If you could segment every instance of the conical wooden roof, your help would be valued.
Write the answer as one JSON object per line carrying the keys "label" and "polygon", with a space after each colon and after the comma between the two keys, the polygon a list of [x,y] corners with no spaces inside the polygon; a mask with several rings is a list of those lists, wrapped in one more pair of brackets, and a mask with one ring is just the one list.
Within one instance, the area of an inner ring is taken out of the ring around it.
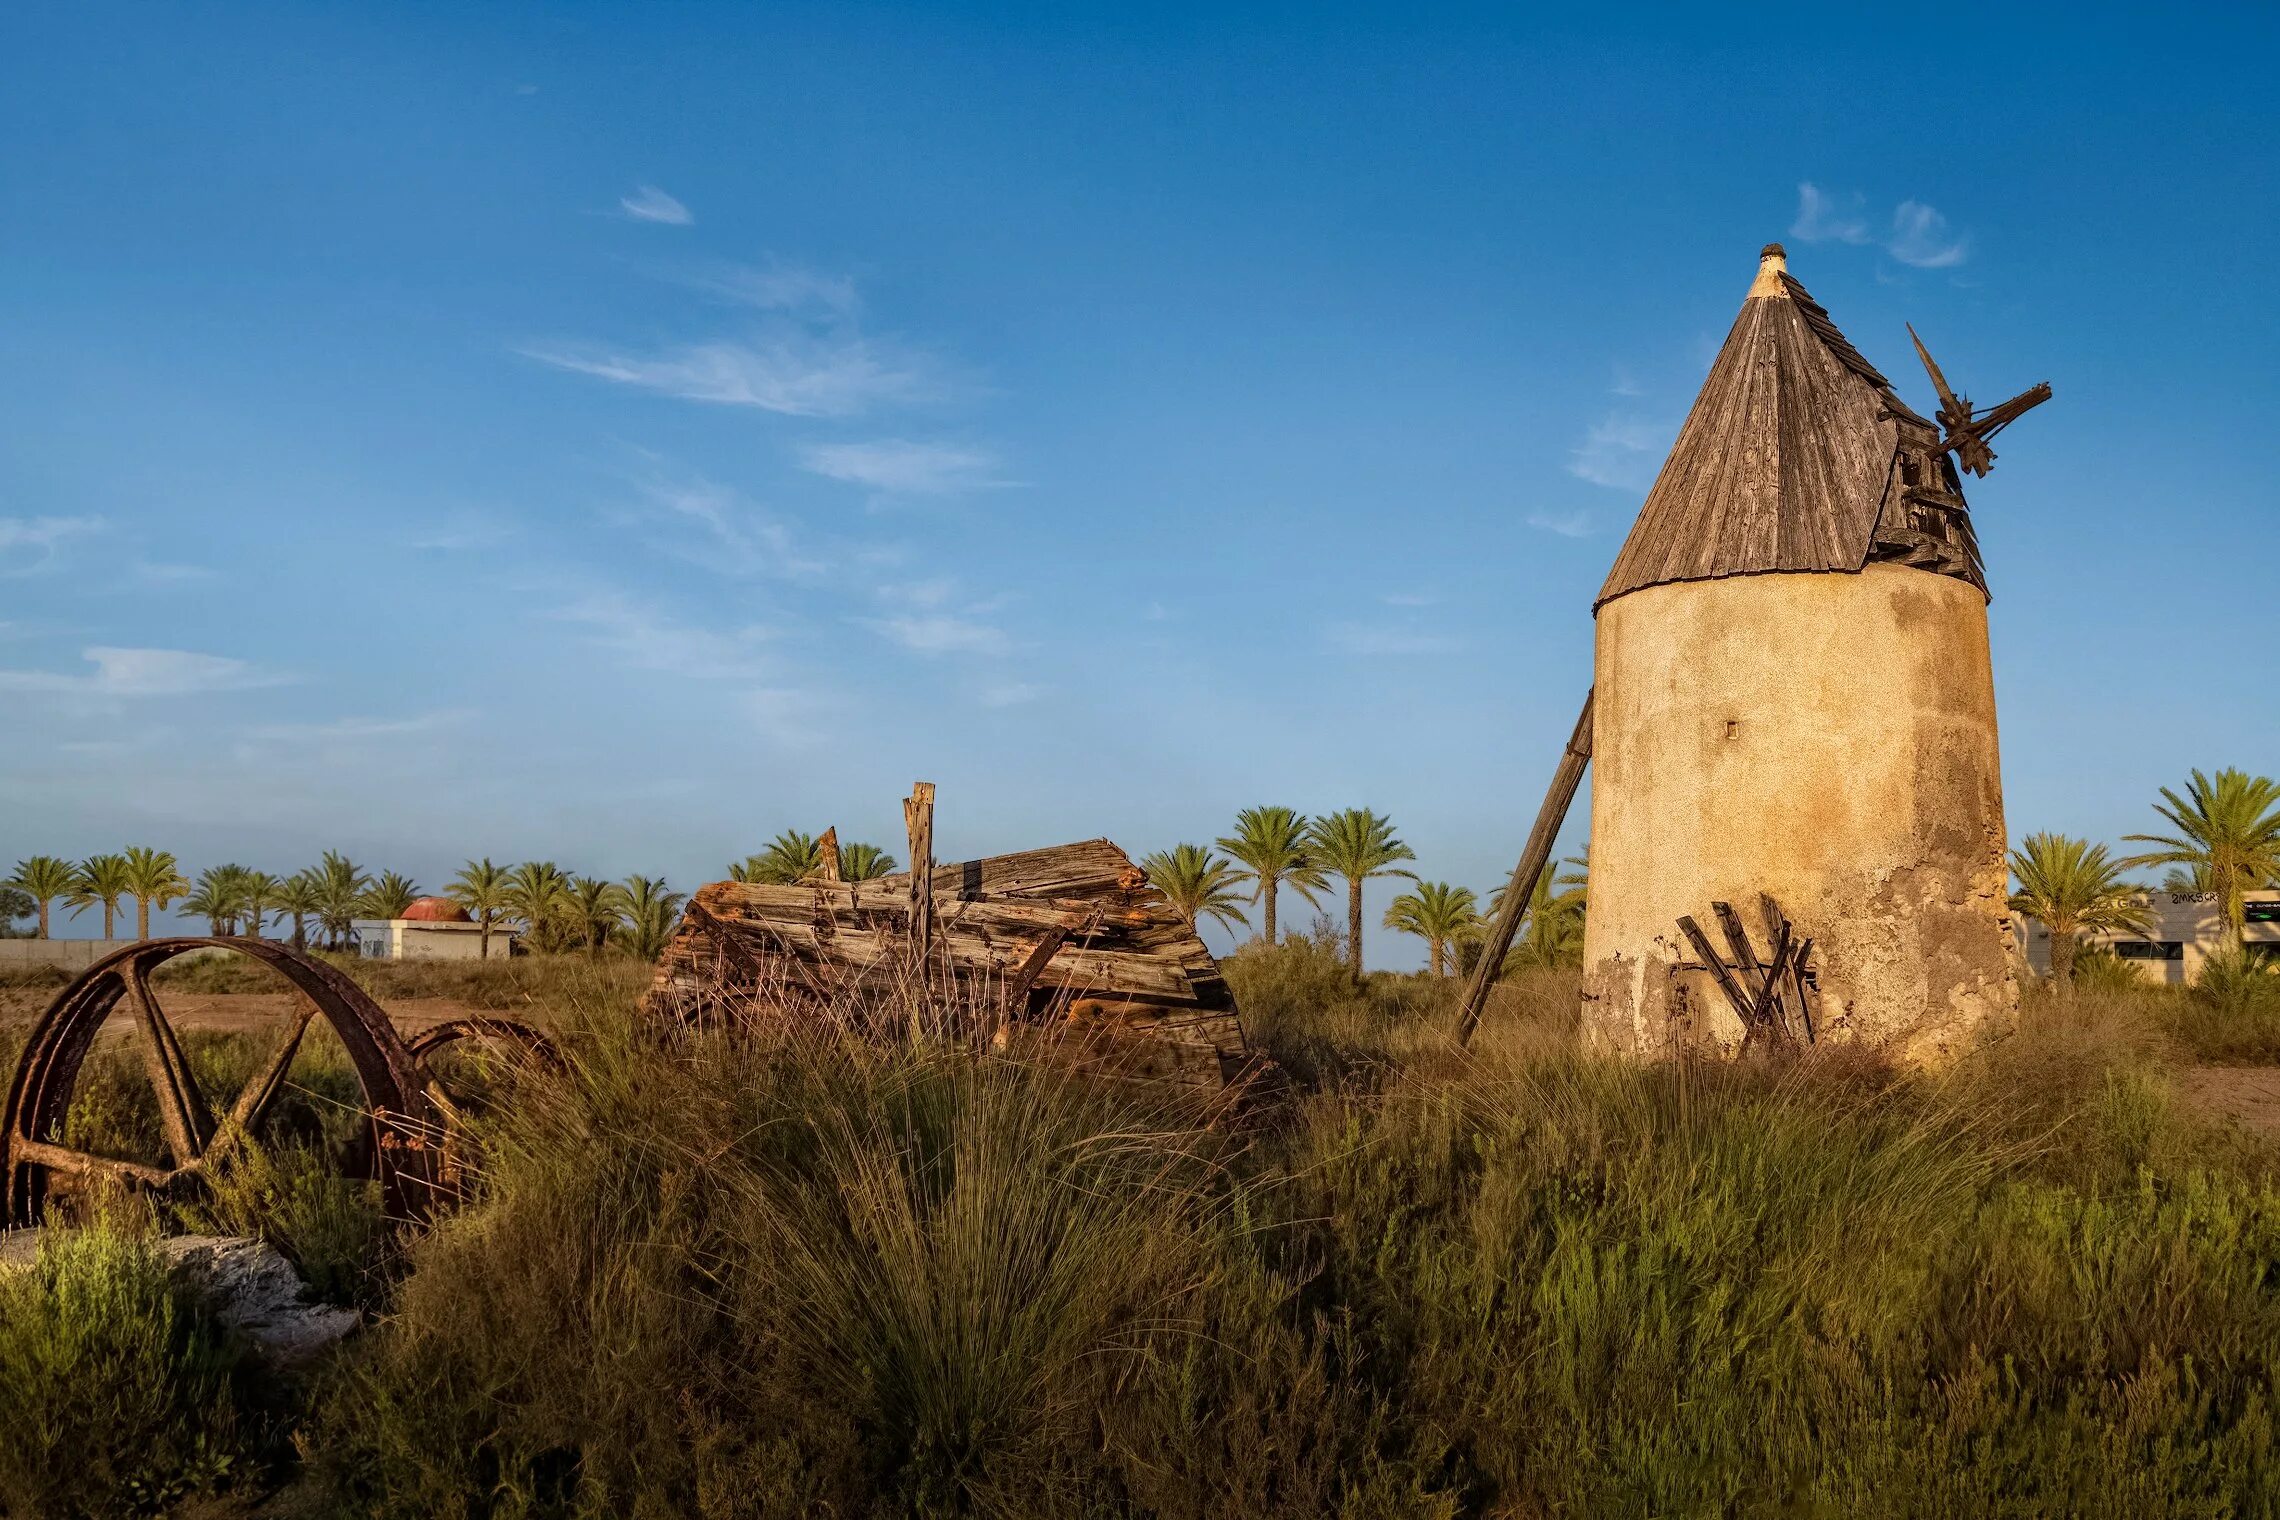
{"label": "conical wooden roof", "polygon": [[[1938,429],[1905,405],[1788,270],[1779,244],[1762,251],[1760,271],[1594,605],[1657,584],[1770,572],[1857,572],[1879,553],[1879,528],[1889,498],[1899,503],[1921,482],[1938,501],[1952,498],[1954,518],[1961,520],[1960,491],[1937,451]],[[1973,544],[1965,577],[1981,585]],[[1904,503],[1894,508],[1895,521],[1908,516]]]}

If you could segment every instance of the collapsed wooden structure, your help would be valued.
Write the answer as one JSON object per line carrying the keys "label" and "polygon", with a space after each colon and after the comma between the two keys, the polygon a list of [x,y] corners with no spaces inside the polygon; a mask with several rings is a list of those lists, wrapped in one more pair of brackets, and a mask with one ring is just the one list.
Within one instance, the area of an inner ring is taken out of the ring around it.
{"label": "collapsed wooden structure", "polygon": [[1774,897],[1760,894],[1760,909],[1770,949],[1761,961],[1738,913],[1729,902],[1713,902],[1712,908],[1732,958],[1722,955],[1692,915],[1681,916],[1677,925],[1697,957],[1698,965],[1678,964],[1679,972],[1705,971],[1715,983],[1744,1029],[1742,1046],[1803,1046],[1818,1043],[1821,1030],[1817,974],[1812,965],[1814,940],[1800,937]]}
{"label": "collapsed wooden structure", "polygon": [[694,893],[643,1003],[645,1017],[677,1023],[719,1022],[760,1015],[932,1024],[930,1031],[1000,1045],[1025,1028],[1085,1035],[1125,1069],[1207,1085],[1234,1081],[1251,1062],[1232,994],[1196,932],[1121,849],[1103,839],[943,865],[932,860],[933,787],[921,782],[905,805],[913,870],[865,881],[841,880],[835,834],[826,832],[820,869],[795,884],[713,883]]}

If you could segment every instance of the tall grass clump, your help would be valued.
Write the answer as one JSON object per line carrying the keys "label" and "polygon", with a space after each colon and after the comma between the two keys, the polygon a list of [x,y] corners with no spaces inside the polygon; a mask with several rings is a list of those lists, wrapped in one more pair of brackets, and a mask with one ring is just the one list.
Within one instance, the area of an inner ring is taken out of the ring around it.
{"label": "tall grass clump", "polygon": [[2205,962],[2193,988],[2170,1004],[2170,1026],[2176,1038],[2200,1060],[2221,1064],[2264,1064],[2280,1062],[2280,968],[2268,954],[2255,950],[2214,955]]}
{"label": "tall grass clump", "polygon": [[1839,1049],[1784,1063],[1625,1065],[1574,1051],[1572,993],[1551,979],[1508,987],[1471,1052],[1453,1047],[1445,989],[1395,977],[1355,985],[1337,960],[1304,943],[1232,958],[1249,1025],[1291,1080],[1243,1114],[1048,1047],[1019,1058],[751,1020],[737,1032],[640,1039],[611,1017],[572,1022],[570,1071],[535,1083],[488,1122],[481,1197],[412,1248],[413,1273],[304,1438],[335,1509],[373,1515],[1312,1516],[2241,1514],[2267,1512],[2280,1485],[2280,1181],[2273,1147],[2182,1110],[2167,1072],[2171,1040],[2134,991],[2035,1001],[2019,1027],[1942,1073],[1905,1072]]}
{"label": "tall grass clump", "polygon": [[222,1490],[250,1478],[259,1421],[247,1412],[247,1372],[239,1346],[188,1292],[170,1281],[165,1261],[148,1241],[110,1221],[80,1230],[47,1232],[34,1264],[0,1273],[0,1513],[28,1518],[172,1514],[183,1501]]}
{"label": "tall grass clump", "polygon": [[318,1448],[344,1501],[378,1514],[1068,1514],[1125,1512],[1114,1497],[1199,1463],[1120,1410],[1174,1407],[1206,1330],[1269,1331],[1280,1290],[1225,1248],[1242,1196],[1211,1095],[1119,1077],[1105,1067],[855,1039],[829,1029],[762,1026],[657,1045],[592,1028],[572,1040],[573,1069],[506,1112],[484,1140],[486,1199],[420,1242],[390,1330],[325,1413]]}

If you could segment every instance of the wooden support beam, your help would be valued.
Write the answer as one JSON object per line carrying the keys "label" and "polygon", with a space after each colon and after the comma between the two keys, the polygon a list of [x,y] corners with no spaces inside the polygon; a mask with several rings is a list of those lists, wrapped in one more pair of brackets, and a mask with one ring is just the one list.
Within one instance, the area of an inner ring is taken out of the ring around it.
{"label": "wooden support beam", "polygon": [[1780,991],[1782,983],[1778,970],[1787,966],[1793,949],[1790,925],[1782,919],[1752,1012],[1747,1020],[1752,1038],[1761,1031],[1779,1041],[1786,1038],[1788,1033],[1780,1018]]}
{"label": "wooden support beam", "polygon": [[1678,919],[1678,926],[1716,980],[1738,1017],[1748,1026],[1752,1017],[1753,1001],[1724,959],[1694,918],[1689,915]]}
{"label": "wooden support beam", "polygon": [[1765,970],[1760,966],[1753,946],[1735,910],[1729,902],[1717,901],[1712,904],[1713,912],[1730,949],[1734,966],[1745,989],[1755,998],[1762,993],[1766,979]]}
{"label": "wooden support beam", "polygon": [[[1778,979],[1782,1013],[1794,1037],[1800,1037],[1808,1044],[1812,1042],[1811,1020],[1807,1009],[1801,973],[1803,963],[1799,952],[1810,947],[1810,941],[1804,941],[1783,961],[1772,968],[1770,973]],[[1761,894],[1759,902],[1761,919],[1770,942],[1780,939],[1790,927],[1786,915],[1770,894]]]}
{"label": "wooden support beam", "polygon": [[909,853],[909,937],[922,981],[930,964],[934,937],[934,864],[933,843],[935,784],[920,780],[904,803]]}
{"label": "wooden support beam", "polygon": [[837,883],[844,880],[844,865],[836,827],[827,827],[818,841],[819,862],[815,878],[824,882]]}
{"label": "wooden support beam", "polygon": [[1592,753],[1594,694],[1587,691],[1574,731],[1568,741],[1465,992],[1459,1013],[1457,1035],[1460,1047],[1467,1045],[1478,1027],[1490,991],[1498,977],[1541,875],[1549,867],[1556,840],[1579,788]]}
{"label": "wooden support beam", "polygon": [[1799,1007],[1806,1043],[1811,1044],[1817,1043],[1817,1020],[1815,1016],[1816,996],[1811,986],[1804,981],[1804,973],[1809,964],[1815,941],[1807,937],[1800,944],[1792,959],[1791,975],[1796,987],[1799,1000]]}

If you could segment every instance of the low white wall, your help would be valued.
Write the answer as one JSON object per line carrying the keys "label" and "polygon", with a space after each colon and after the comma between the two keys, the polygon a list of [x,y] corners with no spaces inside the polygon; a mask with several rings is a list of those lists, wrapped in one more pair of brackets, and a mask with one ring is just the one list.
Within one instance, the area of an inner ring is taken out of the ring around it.
{"label": "low white wall", "polygon": [[[138,942],[130,939],[11,939],[0,939],[0,971],[52,966],[76,974],[108,955]],[[191,954],[202,955],[225,953],[212,950],[201,950]]]}

